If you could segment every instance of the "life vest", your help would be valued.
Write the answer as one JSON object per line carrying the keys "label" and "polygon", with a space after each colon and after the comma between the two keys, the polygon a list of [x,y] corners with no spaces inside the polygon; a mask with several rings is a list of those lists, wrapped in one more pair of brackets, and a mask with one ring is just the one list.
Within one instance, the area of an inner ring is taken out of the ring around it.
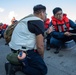
{"label": "life vest", "polygon": [[46,29],[48,29],[49,28],[50,20],[51,19],[47,18],[44,23],[45,30]]}
{"label": "life vest", "polygon": [[0,32],[2,29],[2,25],[0,25]]}
{"label": "life vest", "polygon": [[61,20],[56,19],[53,15],[52,20],[52,24],[55,30],[59,32],[69,31],[70,27],[69,20],[66,16],[66,14],[63,14],[63,19]]}
{"label": "life vest", "polygon": [[3,24],[2,29],[4,29],[4,31],[7,27],[7,25],[5,24]]}
{"label": "life vest", "polygon": [[12,49],[19,50],[19,49],[22,50],[26,51],[27,50],[37,49],[36,44],[36,35],[35,34],[30,32],[28,29],[28,21],[29,21],[33,20],[31,21],[36,20],[41,20],[43,23],[43,20],[33,15],[29,15],[29,16],[22,18],[18,23],[14,29],[12,36],[12,38],[10,42],[9,41],[9,45]]}

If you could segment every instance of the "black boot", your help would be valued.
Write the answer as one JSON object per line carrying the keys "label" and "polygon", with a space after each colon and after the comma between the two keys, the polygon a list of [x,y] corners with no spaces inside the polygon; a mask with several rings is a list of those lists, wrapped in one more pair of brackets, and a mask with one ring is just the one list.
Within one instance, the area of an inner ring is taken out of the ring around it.
{"label": "black boot", "polygon": [[50,50],[50,45],[48,43],[46,46],[46,50]]}
{"label": "black boot", "polygon": [[5,45],[8,45],[8,43],[5,43]]}
{"label": "black boot", "polygon": [[17,65],[13,65],[9,63],[5,63],[5,65],[6,75],[16,75],[14,74],[18,71],[21,71],[22,69],[22,67]]}
{"label": "black boot", "polygon": [[46,50],[50,50],[50,39],[47,39],[46,46]]}
{"label": "black boot", "polygon": [[58,54],[61,49],[61,47],[57,47],[55,52],[53,53]]}
{"label": "black boot", "polygon": [[12,69],[12,65],[9,63],[5,63],[5,65],[6,75],[15,75],[15,73]]}

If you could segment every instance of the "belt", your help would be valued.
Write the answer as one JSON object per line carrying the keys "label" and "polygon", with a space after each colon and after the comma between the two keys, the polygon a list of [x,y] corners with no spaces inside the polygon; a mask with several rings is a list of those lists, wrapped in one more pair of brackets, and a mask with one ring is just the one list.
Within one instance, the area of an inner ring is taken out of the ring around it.
{"label": "belt", "polygon": [[[33,50],[22,51],[25,53],[29,52],[30,51],[37,52],[37,49],[31,49]],[[17,50],[11,49],[12,52],[17,53],[15,52],[20,52],[22,50]]]}
{"label": "belt", "polygon": [[37,49],[31,49],[33,50],[28,50],[24,52],[33,52],[31,51],[36,52],[37,52]]}

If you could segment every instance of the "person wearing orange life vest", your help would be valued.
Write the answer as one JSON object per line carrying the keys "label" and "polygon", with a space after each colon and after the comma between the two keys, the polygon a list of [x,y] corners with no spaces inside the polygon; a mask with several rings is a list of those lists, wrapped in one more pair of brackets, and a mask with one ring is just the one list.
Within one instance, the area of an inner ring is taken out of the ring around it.
{"label": "person wearing orange life vest", "polygon": [[44,22],[44,27],[46,31],[49,27],[50,21],[50,20],[48,17]]}
{"label": "person wearing orange life vest", "polygon": [[2,30],[1,37],[5,38],[4,37],[4,33],[6,29],[8,26],[7,24],[3,24],[2,26]]}
{"label": "person wearing orange life vest", "polygon": [[0,23],[0,37],[1,39],[2,27],[3,23]]}
{"label": "person wearing orange life vest", "polygon": [[53,12],[54,16],[52,16],[52,19],[50,23],[50,26],[47,33],[50,34],[52,35],[50,36],[52,36],[50,40],[50,44],[56,47],[56,51],[53,53],[59,53],[59,50],[61,46],[63,46],[66,41],[69,41],[73,39],[76,43],[76,35],[72,35],[72,33],[76,33],[76,25],[73,21],[68,18],[66,14],[63,14],[63,12],[61,8],[59,7],[57,7],[53,9]]}

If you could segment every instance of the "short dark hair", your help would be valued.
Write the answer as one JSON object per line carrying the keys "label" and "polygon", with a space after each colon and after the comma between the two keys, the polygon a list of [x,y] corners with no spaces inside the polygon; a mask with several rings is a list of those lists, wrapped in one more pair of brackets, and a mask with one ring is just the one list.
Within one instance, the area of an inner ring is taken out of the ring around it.
{"label": "short dark hair", "polygon": [[46,9],[47,8],[43,5],[40,4],[35,6],[34,7],[33,9],[34,13],[38,13],[42,11],[45,11]]}
{"label": "short dark hair", "polygon": [[55,15],[58,11],[62,11],[63,10],[59,7],[57,7],[53,9],[53,14]]}

